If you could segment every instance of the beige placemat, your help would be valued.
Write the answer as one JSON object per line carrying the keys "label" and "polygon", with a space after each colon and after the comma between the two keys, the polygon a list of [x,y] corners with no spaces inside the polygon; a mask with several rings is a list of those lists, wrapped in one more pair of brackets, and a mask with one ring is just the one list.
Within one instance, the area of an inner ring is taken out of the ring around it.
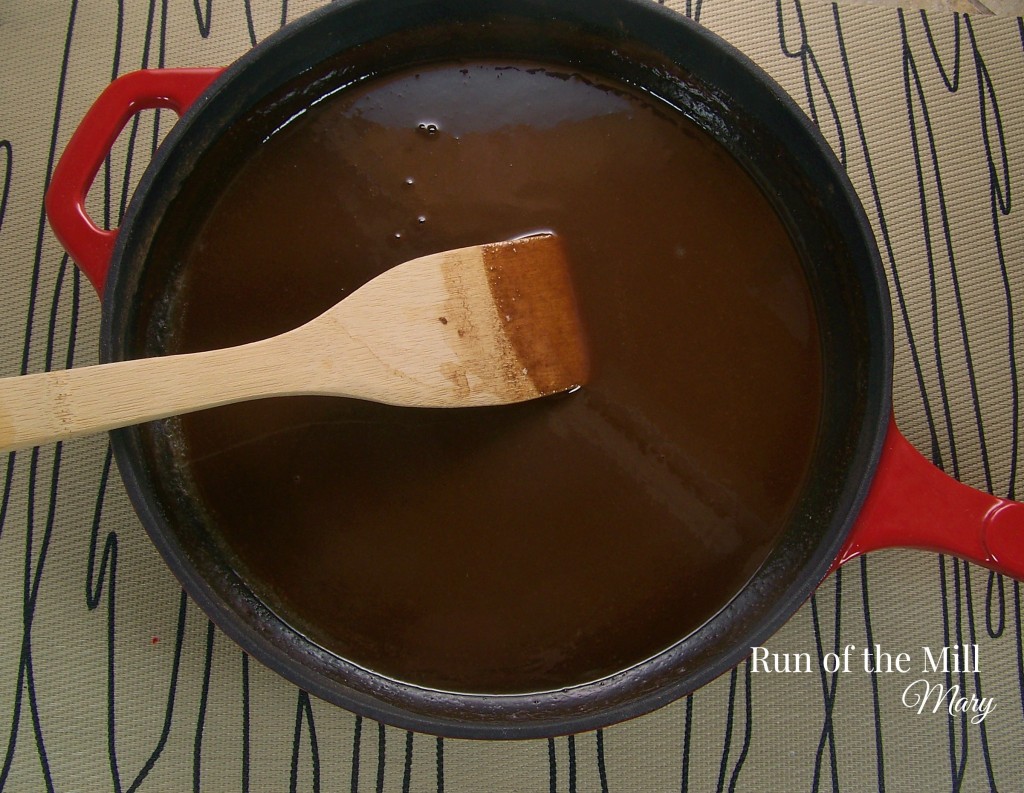
{"label": "beige placemat", "polygon": [[[825,582],[817,594],[768,644],[774,653],[809,653],[815,662],[812,673],[764,674],[745,664],[687,699],[626,724],[570,738],[506,744],[443,740],[379,726],[309,697],[247,658],[188,601],[149,543],[129,505],[102,437],[22,453],[0,466],[0,787],[12,790],[708,791],[1024,790],[1024,665],[1019,584],[935,554],[889,551],[851,564]],[[915,445],[965,481],[1003,495],[1020,495],[1022,382],[1012,367],[1024,360],[1024,221],[1017,205],[1024,164],[1024,25],[1018,20],[780,0],[678,0],[669,4],[734,43],[774,76],[816,120],[848,169],[875,229],[892,289],[896,332],[896,413]],[[256,3],[202,0],[146,3],[62,2],[0,4],[0,375],[95,362],[100,307],[43,222],[42,193],[54,160],[90,103],[114,75],[143,66],[223,64],[319,2]],[[923,648],[977,643],[980,671],[963,678],[964,694],[990,698],[996,708],[981,722],[903,707],[902,697],[923,664]],[[116,219],[153,149],[155,114],[145,114],[134,136],[123,135],[114,152],[109,186],[92,191],[93,212]],[[911,674],[821,673],[820,656],[855,644],[854,659],[869,643],[913,658]]]}

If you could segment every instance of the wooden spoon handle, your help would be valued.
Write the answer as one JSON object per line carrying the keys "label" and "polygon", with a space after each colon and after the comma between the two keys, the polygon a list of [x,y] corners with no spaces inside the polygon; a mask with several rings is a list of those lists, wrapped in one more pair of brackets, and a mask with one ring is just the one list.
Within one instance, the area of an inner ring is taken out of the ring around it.
{"label": "wooden spoon handle", "polygon": [[256,397],[296,393],[294,356],[285,354],[287,345],[281,344],[280,337],[237,347],[199,353],[134,360],[10,378],[0,379],[0,451],[11,451]]}

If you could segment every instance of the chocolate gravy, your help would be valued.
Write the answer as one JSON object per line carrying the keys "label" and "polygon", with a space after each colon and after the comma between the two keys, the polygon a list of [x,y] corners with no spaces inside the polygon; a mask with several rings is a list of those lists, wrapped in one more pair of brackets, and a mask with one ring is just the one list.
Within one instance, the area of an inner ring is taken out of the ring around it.
{"label": "chocolate gravy", "polygon": [[769,553],[795,502],[815,440],[821,399],[818,329],[800,261],[770,202],[722,147],[667,105],[604,80],[526,63],[471,62],[437,65],[348,87],[284,119],[212,200],[196,234],[184,250],[173,353],[240,344],[288,330],[320,313],[375,275],[404,260],[435,251],[553,230],[568,249],[592,353],[592,380],[578,393],[495,409],[409,410],[334,398],[274,399],[211,410],[181,419],[185,468],[225,546],[271,608],[322,646],[362,666],[403,681],[446,690],[501,693],[545,690],[590,681],[628,667],[673,644],[705,623],[740,589]]}

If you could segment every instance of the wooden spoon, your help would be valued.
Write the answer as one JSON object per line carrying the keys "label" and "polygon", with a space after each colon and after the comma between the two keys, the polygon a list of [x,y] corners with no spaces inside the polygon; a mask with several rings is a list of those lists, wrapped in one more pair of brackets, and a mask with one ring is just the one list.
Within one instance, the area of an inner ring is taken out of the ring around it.
{"label": "wooden spoon", "polygon": [[299,394],[338,395],[404,406],[457,407],[509,404],[582,386],[588,373],[587,353],[562,246],[552,234],[443,252],[403,263],[375,278],[317,318],[292,331],[256,343],[206,352],[144,359],[0,379],[0,452],[23,448],[243,400]]}

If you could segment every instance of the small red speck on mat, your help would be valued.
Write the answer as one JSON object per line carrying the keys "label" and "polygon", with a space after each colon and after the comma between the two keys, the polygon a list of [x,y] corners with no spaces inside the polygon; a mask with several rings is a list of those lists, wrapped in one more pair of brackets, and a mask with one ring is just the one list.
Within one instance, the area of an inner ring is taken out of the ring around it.
{"label": "small red speck on mat", "polygon": [[151,644],[154,645],[158,644],[160,640],[158,636],[153,636],[151,639]]}

